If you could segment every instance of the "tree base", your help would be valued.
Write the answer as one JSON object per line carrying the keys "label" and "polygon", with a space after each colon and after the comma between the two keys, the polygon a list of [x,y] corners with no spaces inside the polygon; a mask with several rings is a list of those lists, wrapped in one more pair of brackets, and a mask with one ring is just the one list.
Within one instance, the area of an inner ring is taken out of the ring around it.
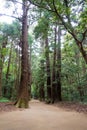
{"label": "tree base", "polygon": [[21,98],[20,100],[19,98],[15,105],[16,107],[21,108],[29,108],[28,100],[27,102],[25,99]]}

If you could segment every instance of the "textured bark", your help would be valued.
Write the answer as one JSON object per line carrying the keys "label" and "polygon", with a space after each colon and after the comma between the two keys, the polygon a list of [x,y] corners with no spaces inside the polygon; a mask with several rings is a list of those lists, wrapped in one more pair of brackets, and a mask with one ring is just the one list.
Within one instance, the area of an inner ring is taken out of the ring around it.
{"label": "textured bark", "polygon": [[23,2],[23,10],[22,25],[22,56],[21,63],[22,61],[21,66],[21,77],[19,89],[18,98],[16,105],[17,107],[24,108],[28,108],[28,101],[29,97],[28,90],[29,76],[29,70],[28,66],[29,68],[28,64],[29,66],[28,59],[29,61],[28,54],[28,33],[27,18],[28,18],[27,15],[28,11],[27,0],[26,0],[24,1]]}

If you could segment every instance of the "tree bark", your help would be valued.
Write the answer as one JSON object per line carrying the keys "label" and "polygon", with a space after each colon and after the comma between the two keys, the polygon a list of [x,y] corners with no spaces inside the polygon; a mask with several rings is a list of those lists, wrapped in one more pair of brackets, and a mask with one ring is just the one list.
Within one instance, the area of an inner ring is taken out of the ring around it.
{"label": "tree bark", "polygon": [[82,55],[87,65],[87,54],[83,47],[82,42],[81,42],[77,40],[75,40],[80,52],[81,52]]}
{"label": "tree bark", "polygon": [[22,51],[21,66],[21,77],[19,89],[18,98],[16,105],[17,107],[24,108],[28,108],[28,101],[29,97],[28,90],[29,76],[29,68],[28,64],[29,66],[28,59],[29,61],[28,54],[28,31],[27,20],[28,16],[27,18],[28,8],[28,1],[26,0],[25,1],[23,0],[23,10],[22,25]]}

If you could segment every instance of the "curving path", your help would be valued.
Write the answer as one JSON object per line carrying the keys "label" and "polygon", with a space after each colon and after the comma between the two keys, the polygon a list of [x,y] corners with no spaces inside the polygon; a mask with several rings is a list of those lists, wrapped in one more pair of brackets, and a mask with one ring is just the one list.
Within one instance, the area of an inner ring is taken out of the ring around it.
{"label": "curving path", "polygon": [[57,107],[51,105],[47,105],[38,101],[33,100],[33,101],[30,102],[30,108],[25,110],[19,111],[19,110],[11,112],[0,114],[0,130],[87,130],[87,115],[84,114],[71,111],[67,111],[61,108],[57,108]]}

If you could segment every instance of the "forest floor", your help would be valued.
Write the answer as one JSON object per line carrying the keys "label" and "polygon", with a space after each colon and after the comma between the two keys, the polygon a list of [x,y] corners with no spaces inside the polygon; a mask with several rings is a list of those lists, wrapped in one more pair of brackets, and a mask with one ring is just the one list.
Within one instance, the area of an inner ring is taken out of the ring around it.
{"label": "forest floor", "polygon": [[[0,103],[0,130],[87,130],[87,112],[86,114],[87,107],[85,104],[83,108],[81,104],[80,106],[75,103],[76,104],[66,103],[60,103],[52,105],[48,105],[44,103],[40,102],[36,100],[32,100],[29,104],[29,109],[18,109],[14,107],[11,103]],[[76,112],[77,111],[79,112]]]}

